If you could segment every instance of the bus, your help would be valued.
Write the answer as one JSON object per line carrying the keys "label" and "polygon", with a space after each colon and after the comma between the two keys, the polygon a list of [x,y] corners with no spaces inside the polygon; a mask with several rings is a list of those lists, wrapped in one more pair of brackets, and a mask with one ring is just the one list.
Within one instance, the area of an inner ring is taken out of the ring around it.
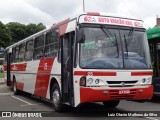
{"label": "bus", "polygon": [[159,42],[160,38],[160,27],[154,27],[147,30],[147,34],[150,50],[151,59],[153,70],[153,79],[154,91],[154,95],[156,96],[160,96],[160,40]]}
{"label": "bus", "polygon": [[4,65],[3,67],[4,63],[4,58],[0,58],[0,78],[3,78],[4,76]]}
{"label": "bus", "polygon": [[52,26],[48,29],[44,30],[22,40],[6,48],[6,58],[7,63],[5,66],[5,80],[8,86],[13,86],[14,95],[20,91],[24,91],[33,95],[48,99],[52,104],[55,111],[59,112],[64,110],[64,104],[67,104],[73,107],[77,107],[83,103],[94,102],[102,102],[107,107],[117,107],[121,100],[143,101],[151,99],[153,94],[152,75],[151,63],[150,59],[149,48],[145,29],[143,26],[143,21],[135,18],[111,14],[93,12],[81,13],[75,17],[68,18]]}

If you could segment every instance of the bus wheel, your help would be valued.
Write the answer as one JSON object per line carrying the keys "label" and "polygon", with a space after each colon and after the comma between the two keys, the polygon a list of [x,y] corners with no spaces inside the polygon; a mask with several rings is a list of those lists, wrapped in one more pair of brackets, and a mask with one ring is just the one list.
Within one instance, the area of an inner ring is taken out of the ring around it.
{"label": "bus wheel", "polygon": [[104,101],[103,103],[105,107],[110,108],[115,108],[117,106],[119,106],[117,105],[121,102],[118,100],[114,101]]}
{"label": "bus wheel", "polygon": [[52,87],[51,96],[51,100],[53,107],[56,112],[62,112],[63,110],[63,106],[62,99],[59,86],[56,82]]}
{"label": "bus wheel", "polygon": [[19,89],[18,91],[17,86],[16,79],[14,77],[13,84],[13,89],[14,95],[18,95],[19,93]]}

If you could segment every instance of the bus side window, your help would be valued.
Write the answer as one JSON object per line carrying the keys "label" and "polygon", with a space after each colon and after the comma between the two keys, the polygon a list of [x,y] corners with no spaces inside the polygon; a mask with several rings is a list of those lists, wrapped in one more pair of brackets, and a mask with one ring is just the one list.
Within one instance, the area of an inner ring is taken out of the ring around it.
{"label": "bus side window", "polygon": [[16,46],[15,49],[15,62],[18,62],[19,60],[19,46]]}
{"label": "bus side window", "polygon": [[11,59],[11,63],[14,63],[15,62],[15,58],[16,54],[15,47],[13,47],[12,50]]}
{"label": "bus side window", "polygon": [[33,44],[33,40],[31,40],[27,42],[26,45],[26,51],[25,60],[28,61],[33,59],[33,47],[34,49]]}
{"label": "bus side window", "polygon": [[39,59],[43,57],[43,55],[44,51],[43,53],[44,47],[44,35],[41,35],[35,38],[34,48],[34,52],[33,59],[35,60]]}
{"label": "bus side window", "polygon": [[19,62],[23,62],[24,61],[25,49],[25,43],[23,43],[19,45]]}
{"label": "bus side window", "polygon": [[54,30],[46,34],[45,49],[44,57],[48,58],[49,57],[56,57],[57,56],[58,46],[58,30]]}

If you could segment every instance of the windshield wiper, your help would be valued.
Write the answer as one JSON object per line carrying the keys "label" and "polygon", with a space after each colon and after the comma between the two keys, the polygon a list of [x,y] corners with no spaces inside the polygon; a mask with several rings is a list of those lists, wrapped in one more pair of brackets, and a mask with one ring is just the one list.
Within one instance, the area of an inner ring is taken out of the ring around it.
{"label": "windshield wiper", "polygon": [[[114,37],[112,34],[106,27],[107,26],[101,25],[100,26],[101,29],[109,39],[111,37],[113,40],[115,37],[116,45],[115,45],[117,48],[117,52],[118,56],[116,58],[120,57],[119,56],[119,50],[117,38],[116,34],[114,32]],[[104,30],[104,28],[105,28],[105,29]]]}
{"label": "windshield wiper", "polygon": [[114,33],[115,40],[116,40],[117,52],[118,56],[116,58],[120,57],[119,56],[119,50],[117,38],[116,34]]}
{"label": "windshield wiper", "polygon": [[136,28],[132,27],[128,35],[128,37],[132,36],[134,33],[134,29]]}
{"label": "windshield wiper", "polygon": [[124,37],[125,45],[127,56],[128,58],[128,46],[125,34]]}

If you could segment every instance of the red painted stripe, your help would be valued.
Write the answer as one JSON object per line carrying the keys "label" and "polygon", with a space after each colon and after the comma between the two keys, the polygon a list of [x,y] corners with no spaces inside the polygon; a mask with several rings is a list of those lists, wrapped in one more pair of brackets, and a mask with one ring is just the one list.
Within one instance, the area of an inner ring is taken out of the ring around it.
{"label": "red painted stripe", "polygon": [[60,36],[64,34],[66,32],[67,26],[70,20],[70,18],[66,19],[63,21],[56,24],[51,27],[51,30],[58,28],[60,29],[60,33],[59,31],[60,35],[59,33]]}
{"label": "red painted stripe", "polygon": [[[135,90],[135,93],[132,97],[131,94],[128,94],[124,95],[118,94],[119,89],[109,90],[111,89],[104,89],[106,90],[98,89],[96,91],[96,89],[81,87],[80,90],[80,101],[81,103],[86,102],[94,102],[107,101],[115,99],[117,100],[119,99],[130,100],[130,99],[134,100],[147,99],[151,99],[153,95],[153,87],[152,85],[146,88],[142,88],[126,89],[131,91],[134,90]],[[104,94],[104,91],[107,91],[108,93],[109,94]],[[141,93],[139,93],[139,90],[143,90],[143,92]],[[116,92],[111,92],[114,91]]]}
{"label": "red painted stripe", "polygon": [[[46,97],[49,84],[50,75],[54,61],[54,58],[49,58],[45,59],[41,59],[39,64],[37,77],[36,78],[36,82],[34,94],[38,96],[45,97]],[[42,73],[44,74],[41,74]]]}
{"label": "red painted stripe", "polygon": [[18,82],[17,81],[16,86],[18,90],[22,90],[23,92],[24,87],[24,83],[20,82]]}
{"label": "red painted stripe", "polygon": [[152,76],[153,74],[153,72],[151,70],[150,72],[146,71],[148,72],[144,71],[142,72],[131,72],[131,76]]}
{"label": "red painted stripe", "polygon": [[116,72],[98,72],[84,71],[76,71],[75,70],[74,75],[81,76],[85,76],[89,75],[94,76],[116,76],[117,75]]}
{"label": "red painted stripe", "polygon": [[[27,63],[22,63],[24,64],[12,64],[10,68],[11,71],[26,71]],[[4,71],[7,71],[7,65],[4,65]]]}
{"label": "red painted stripe", "polygon": [[100,13],[96,12],[87,12],[87,15],[91,15],[100,16]]}
{"label": "red painted stripe", "polygon": [[7,71],[7,65],[4,65],[4,71]]}

